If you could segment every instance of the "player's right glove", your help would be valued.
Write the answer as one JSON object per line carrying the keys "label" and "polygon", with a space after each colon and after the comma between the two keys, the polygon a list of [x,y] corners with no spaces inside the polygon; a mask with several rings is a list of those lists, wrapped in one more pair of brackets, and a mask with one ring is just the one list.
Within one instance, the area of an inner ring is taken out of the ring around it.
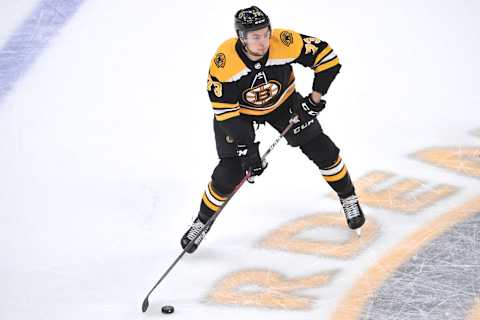
{"label": "player's right glove", "polygon": [[[258,142],[247,145],[237,145],[236,151],[241,163],[242,169],[245,172],[250,172],[252,177],[261,175],[267,166],[267,162],[262,162],[259,152],[259,142]],[[251,181],[248,182],[253,182],[253,180]]]}
{"label": "player's right glove", "polygon": [[293,110],[295,112],[302,118],[304,119],[308,119],[317,117],[320,112],[325,108],[326,103],[325,99],[324,101],[322,98],[318,104],[314,103],[310,96],[310,94],[299,101],[299,105],[294,105]]}

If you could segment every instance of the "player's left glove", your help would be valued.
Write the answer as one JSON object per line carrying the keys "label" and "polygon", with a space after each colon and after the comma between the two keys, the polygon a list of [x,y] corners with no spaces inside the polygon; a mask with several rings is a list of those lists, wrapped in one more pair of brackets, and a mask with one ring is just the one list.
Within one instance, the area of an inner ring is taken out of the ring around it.
{"label": "player's left glove", "polygon": [[317,117],[320,112],[324,109],[326,105],[326,101],[322,99],[320,101],[318,104],[314,103],[312,99],[311,100],[311,95],[308,95],[301,100],[300,108],[298,108],[301,113],[303,113],[312,118]]}
{"label": "player's left glove", "polygon": [[236,150],[238,158],[239,157],[242,169],[245,172],[250,172],[250,177],[247,182],[253,183],[253,177],[261,175],[267,166],[267,162],[262,160],[259,153],[259,143],[258,142],[247,145],[238,145]]}

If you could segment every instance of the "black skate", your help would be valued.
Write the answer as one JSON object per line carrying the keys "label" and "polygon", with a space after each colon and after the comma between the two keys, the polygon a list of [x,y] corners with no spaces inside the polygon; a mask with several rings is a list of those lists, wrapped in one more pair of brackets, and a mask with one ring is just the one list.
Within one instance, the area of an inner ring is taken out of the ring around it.
{"label": "black skate", "polygon": [[360,228],[365,222],[365,217],[361,208],[358,201],[358,197],[354,194],[345,198],[340,198],[341,203],[346,217],[349,228],[354,230]]}
{"label": "black skate", "polygon": [[[181,240],[181,245],[184,250],[187,247],[191,241],[195,239],[194,243],[185,251],[192,254],[198,247],[201,242],[205,237],[209,230],[211,226],[211,224],[204,228],[205,224],[201,222],[199,218],[197,217],[191,226],[184,235]],[[202,230],[203,227],[203,232]]]}

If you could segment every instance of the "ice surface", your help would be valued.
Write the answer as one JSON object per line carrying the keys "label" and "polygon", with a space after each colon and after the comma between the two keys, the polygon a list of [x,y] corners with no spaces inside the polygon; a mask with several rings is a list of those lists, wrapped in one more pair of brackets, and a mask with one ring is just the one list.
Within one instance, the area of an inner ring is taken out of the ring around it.
{"label": "ice surface", "polygon": [[[148,313],[140,313],[143,297],[180,252],[179,240],[196,210],[217,160],[211,127],[212,115],[205,89],[208,63],[220,42],[234,35],[232,18],[237,8],[252,5],[221,1],[183,2],[141,1],[21,1],[0,4],[0,167],[0,319],[134,319],[163,317],[161,307],[166,304],[175,306],[174,319],[477,319],[480,293],[478,247],[480,237],[477,202],[469,209],[470,213],[433,240],[423,244],[413,256],[398,257],[400,266],[384,277],[382,283],[365,294],[366,300],[343,307],[360,280],[375,274],[368,273],[406,239],[479,194],[479,157],[458,158],[458,166],[472,165],[476,176],[449,170],[415,158],[414,153],[431,147],[480,148],[480,95],[479,90],[480,4],[474,1],[360,1],[314,2],[260,1],[256,3],[269,14],[274,26],[288,28],[327,40],[339,56],[343,67],[327,96],[328,105],[319,118],[325,130],[338,146],[355,181],[376,170],[394,173],[394,181],[383,181],[376,187],[388,188],[396,181],[407,178],[421,180],[421,193],[441,184],[455,186],[455,192],[412,214],[366,202],[363,209],[376,227],[363,230],[362,239],[348,235],[336,225],[312,225],[294,236],[280,235],[283,242],[296,245],[287,250],[270,249],[262,240],[301,217],[317,217],[321,223],[326,215],[339,214],[340,205],[311,162],[283,142],[271,153],[269,169],[252,185],[245,185],[229,204],[196,254],[186,256],[151,296]],[[297,89],[305,95],[311,88],[312,72],[296,66]],[[277,135],[271,128],[262,128],[258,133],[264,150]],[[302,254],[309,241],[319,245],[320,254]],[[346,254],[342,258],[331,254],[330,245]],[[357,250],[353,241],[369,240]]]}

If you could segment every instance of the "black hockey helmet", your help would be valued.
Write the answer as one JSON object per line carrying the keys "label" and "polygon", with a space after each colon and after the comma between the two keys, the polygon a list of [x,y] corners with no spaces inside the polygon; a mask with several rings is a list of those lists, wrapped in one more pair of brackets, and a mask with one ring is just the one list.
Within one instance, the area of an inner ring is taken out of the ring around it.
{"label": "black hockey helmet", "polygon": [[261,9],[256,6],[251,6],[251,7],[239,10],[235,15],[235,21],[234,25],[238,37],[242,40],[246,38],[247,32],[261,29],[267,27],[271,30],[270,22],[269,18]]}

